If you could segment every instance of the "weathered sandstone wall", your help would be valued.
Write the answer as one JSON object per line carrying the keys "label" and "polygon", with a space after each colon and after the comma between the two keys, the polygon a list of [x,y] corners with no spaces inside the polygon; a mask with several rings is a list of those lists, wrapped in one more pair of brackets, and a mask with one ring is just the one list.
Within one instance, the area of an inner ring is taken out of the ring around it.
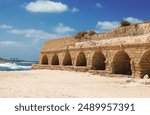
{"label": "weathered sandstone wall", "polygon": [[150,42],[150,22],[146,22],[144,23],[131,25],[131,26],[117,28],[109,32],[91,35],[92,36],[85,35],[83,38],[79,39],[75,39],[75,37],[68,37],[52,40],[47,41],[44,46],[41,52],[39,59],[39,64],[37,65],[33,65],[32,68],[35,69],[56,69],[65,70],[86,71],[97,70],[104,74],[118,74],[131,75],[137,77],[143,78],[145,74],[150,76]]}

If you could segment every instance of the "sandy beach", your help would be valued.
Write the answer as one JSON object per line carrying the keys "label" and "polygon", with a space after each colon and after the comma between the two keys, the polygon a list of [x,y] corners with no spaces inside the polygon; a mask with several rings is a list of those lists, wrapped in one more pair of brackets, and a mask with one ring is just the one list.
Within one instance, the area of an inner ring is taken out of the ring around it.
{"label": "sandy beach", "polygon": [[143,98],[150,97],[150,80],[140,79],[135,79],[122,77],[105,77],[97,75],[93,75],[89,73],[73,72],[66,71],[52,70],[33,70],[29,71],[18,71],[4,72],[0,72],[0,97],[3,98],[105,98],[139,98],[139,97]]}

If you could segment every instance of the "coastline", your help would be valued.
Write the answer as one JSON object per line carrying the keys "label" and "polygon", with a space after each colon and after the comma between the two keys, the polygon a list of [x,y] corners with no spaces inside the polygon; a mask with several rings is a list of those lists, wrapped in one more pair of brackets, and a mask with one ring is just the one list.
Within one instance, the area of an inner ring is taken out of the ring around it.
{"label": "coastline", "polygon": [[0,98],[146,98],[150,97],[150,91],[149,93],[150,84],[150,80],[148,79],[138,79],[114,77],[105,77],[97,75],[93,75],[89,73],[75,72],[71,71],[49,70],[29,70],[27,71],[0,71]]}

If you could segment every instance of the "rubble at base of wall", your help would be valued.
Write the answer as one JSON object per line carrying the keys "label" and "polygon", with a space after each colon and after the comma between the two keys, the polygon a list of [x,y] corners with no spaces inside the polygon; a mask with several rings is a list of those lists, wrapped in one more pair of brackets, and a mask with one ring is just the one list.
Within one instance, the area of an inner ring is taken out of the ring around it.
{"label": "rubble at base of wall", "polygon": [[104,70],[91,70],[90,67],[83,67],[77,66],[79,67],[75,66],[58,66],[52,65],[54,66],[50,65],[46,65],[34,64],[32,66],[32,70],[58,70],[69,71],[84,72],[88,72],[94,75],[106,76],[113,77],[126,77],[131,78],[132,77],[133,79],[133,76],[129,75],[125,75],[117,74],[119,75],[115,74],[110,74],[108,71]]}
{"label": "rubble at base of wall", "polygon": [[38,69],[42,70],[40,69],[53,70],[60,70],[73,71],[86,72],[91,68],[87,67],[82,67],[70,66],[66,66],[52,65],[54,66],[48,65],[43,65],[37,64],[33,64],[32,66],[32,70],[40,70]]}

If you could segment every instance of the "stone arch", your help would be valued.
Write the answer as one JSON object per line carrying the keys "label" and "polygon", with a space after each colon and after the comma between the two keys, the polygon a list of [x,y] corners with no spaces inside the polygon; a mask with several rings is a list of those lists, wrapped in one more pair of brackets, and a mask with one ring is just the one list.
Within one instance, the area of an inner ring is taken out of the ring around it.
{"label": "stone arch", "polygon": [[86,66],[87,64],[87,60],[84,52],[80,52],[78,55],[76,63],[76,66]]}
{"label": "stone arch", "polygon": [[64,57],[63,62],[63,66],[71,66],[72,65],[72,61],[71,56],[69,52],[70,51],[67,51]]}
{"label": "stone arch", "polygon": [[120,74],[131,75],[132,74],[130,60],[131,60],[128,54],[124,51],[119,51],[117,52],[116,52],[113,58],[113,61],[111,67],[112,65],[112,73],[115,74]]}
{"label": "stone arch", "polygon": [[140,78],[141,77],[145,77],[143,76],[147,74],[150,76],[150,50],[148,50],[144,52],[141,57],[139,63],[139,70],[141,74]]}
{"label": "stone arch", "polygon": [[106,67],[105,61],[106,59],[104,55],[101,51],[96,51],[93,56],[92,61],[92,69],[95,70],[105,70],[106,69],[105,65]]}
{"label": "stone arch", "polygon": [[42,64],[44,65],[48,65],[48,58],[45,54],[42,58]]}
{"label": "stone arch", "polygon": [[55,54],[52,58],[51,65],[59,65],[59,59],[57,54]]}

